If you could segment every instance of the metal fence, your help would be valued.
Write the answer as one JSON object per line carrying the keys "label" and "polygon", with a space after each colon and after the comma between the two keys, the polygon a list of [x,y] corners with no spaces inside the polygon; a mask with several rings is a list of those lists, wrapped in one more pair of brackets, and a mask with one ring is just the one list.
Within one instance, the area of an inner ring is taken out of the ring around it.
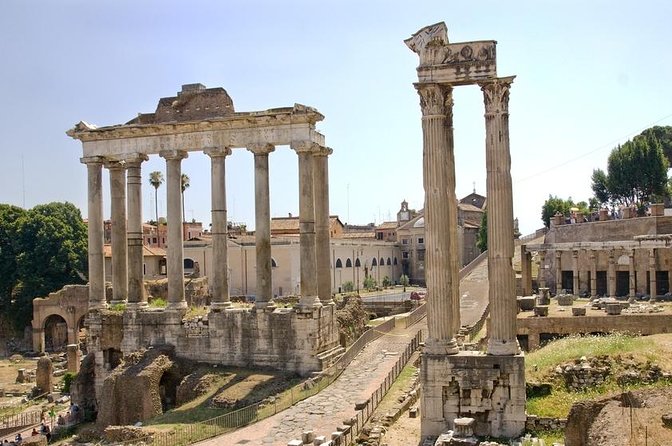
{"label": "metal fence", "polygon": [[397,323],[400,327],[407,328],[413,325],[419,321],[426,316],[427,308],[426,302],[421,304],[421,305],[407,315],[397,318]]}
{"label": "metal fence", "polygon": [[35,411],[24,412],[16,414],[4,416],[5,417],[0,418],[0,436],[4,436],[12,432],[19,430],[28,426],[38,425],[42,420],[42,410],[33,410]]}

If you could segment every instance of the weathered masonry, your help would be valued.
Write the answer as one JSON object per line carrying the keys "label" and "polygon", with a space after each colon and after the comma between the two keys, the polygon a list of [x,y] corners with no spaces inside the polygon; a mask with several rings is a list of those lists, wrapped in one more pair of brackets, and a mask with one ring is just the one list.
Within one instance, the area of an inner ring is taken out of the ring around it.
{"label": "weathered masonry", "polygon": [[[200,361],[242,366],[267,366],[306,374],[320,369],[339,348],[331,289],[329,265],[328,158],[332,150],[324,146],[324,136],[315,130],[315,124],[324,118],[316,109],[302,105],[251,112],[235,112],[232,100],[223,88],[206,88],[200,84],[184,85],[176,96],[160,99],[155,113],[141,114],[126,124],[100,127],[81,122],[66,133],[82,142],[84,163],[88,172],[89,311],[89,349],[96,354],[96,385],[101,385],[106,371],[115,366],[119,356],[151,345],[172,344],[178,356]],[[181,189],[181,161],[194,152],[205,153],[211,161],[213,263],[208,275],[212,298],[207,323],[194,327],[182,321],[188,306],[185,302]],[[269,182],[269,156],[277,146],[288,146],[297,153],[299,169],[300,211],[300,303],[293,309],[276,308],[272,299],[271,268]],[[253,309],[232,308],[227,280],[227,215],[225,181],[226,157],[236,149],[245,149],[253,154],[255,171],[256,301]],[[143,286],[142,229],[142,163],[155,154],[165,159],[167,176],[167,217],[168,235],[167,252],[168,306],[162,310],[148,308]],[[122,319],[110,317],[104,293],[102,168],[110,170],[113,304],[126,304]]]}
{"label": "weathered masonry", "polygon": [[[439,23],[423,28],[405,41],[406,45],[419,56],[418,82],[414,85],[419,94],[422,114],[425,204],[425,227],[428,336],[423,354],[421,377],[422,388],[421,431],[423,438],[436,437],[445,431],[454,429],[456,418],[467,417],[475,419],[474,433],[482,436],[511,437],[521,434],[525,425],[525,393],[524,360],[516,338],[516,319],[517,309],[514,272],[512,268],[514,227],[510,162],[508,115],[509,91],[514,77],[496,77],[496,41],[448,43],[446,24]],[[452,116],[454,86],[478,84],[483,92],[485,108],[488,215],[488,249],[489,300],[491,317],[487,354],[462,351],[456,340],[460,324],[460,301],[458,276],[454,146]]]}

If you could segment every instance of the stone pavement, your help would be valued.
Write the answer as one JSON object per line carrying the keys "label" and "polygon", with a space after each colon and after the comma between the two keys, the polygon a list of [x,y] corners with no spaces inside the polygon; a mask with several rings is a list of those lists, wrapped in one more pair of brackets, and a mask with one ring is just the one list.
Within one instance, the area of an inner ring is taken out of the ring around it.
{"label": "stone pavement", "polygon": [[[291,439],[301,439],[302,431],[313,430],[318,435],[330,436],[345,420],[355,416],[355,403],[369,398],[385,378],[398,359],[398,354],[402,352],[419,329],[426,335],[426,318],[407,329],[397,328],[369,344],[350,364],[334,383],[319,393],[298,403],[286,410],[259,422],[227,434],[198,443],[201,446],[237,445],[254,446],[286,446]],[[466,277],[461,281],[461,302],[462,324],[475,323],[483,312],[488,300],[487,260],[484,260]]]}

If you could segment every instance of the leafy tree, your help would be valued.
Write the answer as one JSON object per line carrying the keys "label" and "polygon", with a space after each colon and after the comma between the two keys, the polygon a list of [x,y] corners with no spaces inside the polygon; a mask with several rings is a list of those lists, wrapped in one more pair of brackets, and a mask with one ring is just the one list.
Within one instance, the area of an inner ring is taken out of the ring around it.
{"label": "leafy tree", "polygon": [[345,281],[342,286],[343,292],[344,292],[348,293],[353,291],[354,289],[354,283],[351,281]]}
{"label": "leafy tree", "polygon": [[157,225],[158,230],[159,215],[158,217],[158,189],[162,183],[163,185],[164,179],[163,174],[159,171],[154,171],[149,174],[149,182],[155,189],[155,214]]}
{"label": "leafy tree", "polygon": [[482,216],[481,223],[477,236],[477,241],[476,243],[481,253],[487,250],[488,248],[487,225],[487,212],[484,212]]}
{"label": "leafy tree", "polygon": [[403,289],[404,293],[406,291],[406,287],[409,286],[410,281],[409,280],[408,276],[406,274],[402,274],[399,279],[399,283],[404,287]]}
{"label": "leafy tree", "polygon": [[542,220],[546,227],[550,227],[550,219],[558,212],[564,216],[568,216],[574,204],[571,197],[567,200],[562,199],[558,197],[549,194],[549,198],[546,200],[542,206]]}
{"label": "leafy tree", "polygon": [[24,216],[25,212],[22,208],[6,204],[0,204],[0,312],[6,312],[11,302],[15,287],[18,281],[18,267],[16,259],[19,252],[17,241],[17,221]]}
{"label": "leafy tree", "polygon": [[68,284],[86,283],[87,266],[87,228],[83,221],[79,210],[71,203],[52,203],[37,206],[26,212],[16,222],[16,254],[17,276],[15,297],[12,310],[16,317],[17,327],[21,328],[29,323],[32,317],[32,300],[37,297],[44,297]]}
{"label": "leafy tree", "polygon": [[392,285],[392,283],[389,277],[385,275],[382,281],[382,286],[384,287],[388,287]]}
{"label": "leafy tree", "polygon": [[376,287],[377,283],[374,277],[370,275],[364,279],[363,284],[364,288],[368,290],[370,290]]}
{"label": "leafy tree", "polygon": [[190,179],[188,175],[182,173],[181,178],[181,194],[182,204],[183,222],[187,221],[186,220],[185,216],[184,195],[185,190],[189,188],[190,186]]}
{"label": "leafy tree", "polygon": [[637,206],[641,209],[653,200],[657,200],[669,195],[667,172],[669,164],[663,153],[662,146],[654,135],[636,137],[632,140],[616,147],[609,155],[607,173],[599,169],[594,170],[592,178],[592,188],[596,199],[603,203],[608,203],[614,205]]}
{"label": "leafy tree", "polygon": [[672,166],[672,126],[655,126],[645,130],[639,135],[634,137],[634,140],[640,139],[645,139],[650,144],[653,139],[657,140],[660,144],[664,155],[668,161],[668,165]]}

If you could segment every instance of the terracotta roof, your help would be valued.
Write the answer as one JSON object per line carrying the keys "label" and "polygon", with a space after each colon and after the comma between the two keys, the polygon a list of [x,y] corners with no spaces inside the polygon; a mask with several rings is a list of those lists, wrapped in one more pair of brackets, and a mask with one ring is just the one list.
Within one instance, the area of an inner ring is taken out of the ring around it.
{"label": "terracotta roof", "polygon": [[471,204],[465,203],[458,203],[458,207],[465,211],[469,211],[476,212],[484,213],[485,211],[482,209],[478,207]]}
{"label": "terracotta roof", "polygon": [[349,232],[345,232],[338,238],[345,239],[375,239],[375,231],[347,231]]}
{"label": "terracotta roof", "polygon": [[[294,232],[299,233],[299,216],[293,216],[291,217],[275,217],[271,219],[271,232],[283,232],[285,233],[290,232]],[[337,223],[343,225],[340,221],[338,216],[333,215],[329,217],[330,221],[330,227]]]}
{"label": "terracotta roof", "polygon": [[[157,256],[161,257],[165,257],[166,253],[165,249],[156,247],[150,247],[146,245],[143,245],[143,257],[153,257]],[[110,259],[112,256],[112,249],[110,244],[106,244],[103,246],[104,256]]]}
{"label": "terracotta roof", "polygon": [[382,230],[383,229],[396,229],[398,225],[396,221],[387,221],[389,222],[384,222],[377,226],[376,229]]}

